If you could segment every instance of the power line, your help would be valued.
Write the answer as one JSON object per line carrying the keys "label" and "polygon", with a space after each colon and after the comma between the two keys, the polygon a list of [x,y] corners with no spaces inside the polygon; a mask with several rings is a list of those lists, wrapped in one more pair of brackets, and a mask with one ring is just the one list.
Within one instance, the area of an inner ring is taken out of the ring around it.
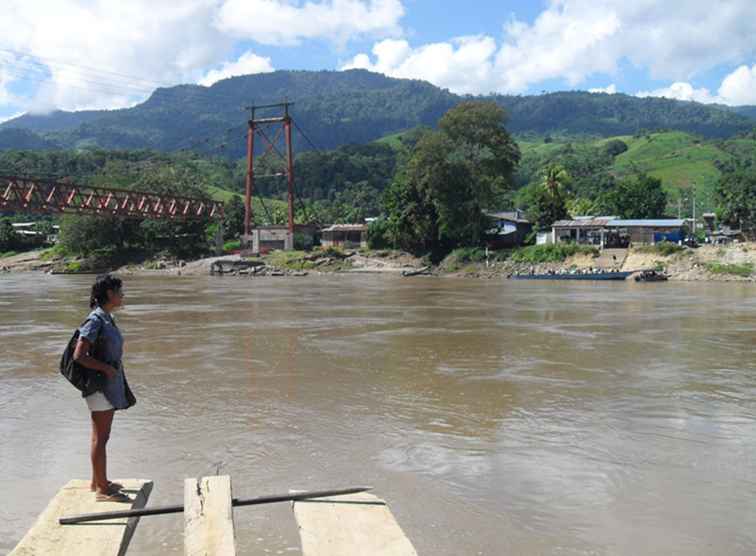
{"label": "power line", "polygon": [[107,74],[133,82],[140,82],[145,84],[159,87],[164,86],[162,82],[143,78],[103,69],[82,65],[40,56],[29,53],[8,49],[0,49],[0,52],[6,52],[18,56],[35,60],[40,60],[37,64],[70,66],[78,70],[101,75]]}

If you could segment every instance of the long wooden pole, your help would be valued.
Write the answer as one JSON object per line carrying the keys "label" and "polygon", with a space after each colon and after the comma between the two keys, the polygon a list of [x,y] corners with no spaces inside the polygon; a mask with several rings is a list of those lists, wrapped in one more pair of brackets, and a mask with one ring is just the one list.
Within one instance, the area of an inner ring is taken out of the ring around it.
{"label": "long wooden pole", "polygon": [[[71,525],[95,521],[177,513],[182,513],[184,509],[183,504],[140,509],[86,514],[59,518],[59,524],[64,525]],[[265,496],[249,499],[232,499],[232,506],[246,506],[291,501],[304,500],[351,494],[369,491],[373,488],[365,486],[333,490],[292,493]]]}

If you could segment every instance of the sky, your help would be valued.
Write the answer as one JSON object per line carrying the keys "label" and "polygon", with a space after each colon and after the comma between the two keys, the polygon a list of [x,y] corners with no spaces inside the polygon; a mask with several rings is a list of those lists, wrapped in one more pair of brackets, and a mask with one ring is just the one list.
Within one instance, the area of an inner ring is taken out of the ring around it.
{"label": "sky", "polygon": [[734,105],[756,104],[756,0],[265,0],[3,0],[0,27],[0,122],[26,112],[43,113],[53,110],[114,109],[141,103],[158,87],[189,83],[209,86],[223,78],[236,75],[292,69],[316,70],[367,69],[394,77],[422,79],[459,94],[533,94],[561,90],[586,90]]}

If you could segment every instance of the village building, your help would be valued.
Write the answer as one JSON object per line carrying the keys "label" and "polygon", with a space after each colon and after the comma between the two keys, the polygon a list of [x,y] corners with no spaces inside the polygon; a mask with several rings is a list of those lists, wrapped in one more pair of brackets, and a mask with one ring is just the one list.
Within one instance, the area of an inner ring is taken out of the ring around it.
{"label": "village building", "polygon": [[619,219],[613,216],[601,216],[597,217],[577,217],[571,220],[563,220],[555,222],[552,227],[552,243],[567,242],[613,248],[627,247],[630,243],[643,244],[654,244],[662,241],[679,242],[685,238],[687,230],[685,220],[679,219]]}
{"label": "village building", "polygon": [[359,248],[367,248],[367,224],[335,224],[327,228],[321,230],[321,246],[326,247]]}
{"label": "village building", "polygon": [[316,232],[316,226],[305,224],[294,224],[294,234],[291,234],[287,225],[276,225],[258,226],[252,229],[249,237],[243,237],[244,243],[250,248],[243,250],[243,254],[250,255],[265,254],[273,250],[283,250],[302,249],[310,247],[313,245]]}
{"label": "village building", "polygon": [[532,223],[526,219],[523,213],[519,210],[508,212],[487,212],[486,215],[491,219],[493,226],[486,235],[486,242],[489,248],[496,249],[519,246],[524,244],[528,236],[532,233],[533,227]]}

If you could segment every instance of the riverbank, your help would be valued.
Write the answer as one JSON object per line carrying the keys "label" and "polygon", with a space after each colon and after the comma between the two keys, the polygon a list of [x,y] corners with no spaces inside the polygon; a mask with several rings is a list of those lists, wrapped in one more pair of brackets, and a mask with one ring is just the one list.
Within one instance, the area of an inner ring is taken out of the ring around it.
{"label": "riverbank", "polygon": [[[756,282],[756,241],[722,246],[707,245],[696,248],[681,247],[672,245],[642,246],[618,251],[610,256],[584,250],[558,261],[538,262],[539,248],[532,248],[528,251],[491,252],[487,258],[481,250],[456,250],[437,265],[429,265],[428,261],[400,251],[384,250],[343,251],[338,249],[322,249],[309,252],[296,251],[292,252],[275,251],[256,260],[259,268],[254,272],[241,270],[235,273],[275,276],[340,273],[384,273],[391,274],[412,273],[429,266],[425,274],[482,279],[503,279],[514,274],[545,273],[567,273],[594,269],[632,271],[651,269],[664,272],[670,279],[679,281]],[[0,259],[0,271],[13,272],[39,271],[55,273],[74,273],[112,270],[126,275],[159,274],[182,276],[209,275],[214,264],[222,261],[227,269],[233,262],[243,260],[239,255],[201,258],[193,261],[165,258],[132,261],[126,264],[99,267],[91,261],[51,256],[50,249],[23,253]]]}

